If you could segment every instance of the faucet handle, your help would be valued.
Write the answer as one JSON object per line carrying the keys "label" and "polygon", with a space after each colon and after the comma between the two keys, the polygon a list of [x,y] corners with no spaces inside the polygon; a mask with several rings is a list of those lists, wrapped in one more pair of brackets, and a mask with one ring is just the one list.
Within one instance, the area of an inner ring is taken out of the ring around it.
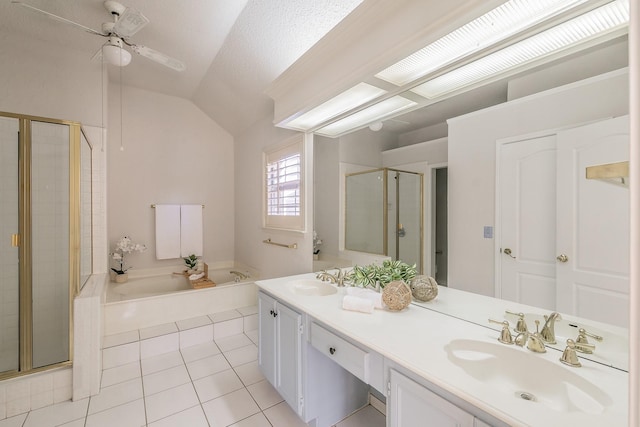
{"label": "faucet handle", "polygon": [[514,343],[510,330],[510,326],[508,321],[499,321],[491,319],[487,319],[490,323],[501,324],[503,327],[499,338],[498,339],[499,342],[510,345]]}
{"label": "faucet handle", "polygon": [[590,347],[592,350],[596,346],[589,344],[577,343],[571,339],[566,339],[567,346],[564,351],[560,359],[561,362],[569,366],[576,367],[582,366],[576,353],[576,350],[581,347]]}
{"label": "faucet handle", "polygon": [[526,322],[524,318],[525,317],[524,313],[520,312],[514,312],[509,310],[505,310],[505,313],[508,314],[513,315],[518,317],[518,318],[515,329],[514,330],[519,333],[527,332],[528,328]]}
{"label": "faucet handle", "polygon": [[603,341],[603,337],[591,333],[582,328],[579,329],[579,334],[582,335],[590,337],[594,339],[599,342]]}
{"label": "faucet handle", "polygon": [[589,344],[588,339],[587,341],[587,336],[592,338],[599,342],[603,340],[603,337],[587,332],[583,327],[578,330],[579,334],[576,340],[576,351],[587,354],[592,354],[594,349],[595,349],[595,345]]}

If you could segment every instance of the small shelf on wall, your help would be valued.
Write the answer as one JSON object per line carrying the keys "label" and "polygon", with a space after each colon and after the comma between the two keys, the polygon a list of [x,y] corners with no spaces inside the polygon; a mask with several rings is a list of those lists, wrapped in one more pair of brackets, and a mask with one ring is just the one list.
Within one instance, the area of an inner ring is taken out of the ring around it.
{"label": "small shelf on wall", "polygon": [[625,161],[621,162],[611,163],[606,164],[590,166],[586,168],[586,179],[595,179],[623,186],[628,187],[629,165],[629,161]]}

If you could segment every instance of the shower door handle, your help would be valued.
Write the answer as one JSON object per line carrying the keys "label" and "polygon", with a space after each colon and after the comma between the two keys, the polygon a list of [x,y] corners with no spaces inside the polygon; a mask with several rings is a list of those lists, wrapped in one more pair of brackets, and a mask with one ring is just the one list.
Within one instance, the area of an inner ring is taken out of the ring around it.
{"label": "shower door handle", "polygon": [[12,247],[19,247],[20,245],[20,235],[18,234],[12,234],[11,239],[11,243]]}

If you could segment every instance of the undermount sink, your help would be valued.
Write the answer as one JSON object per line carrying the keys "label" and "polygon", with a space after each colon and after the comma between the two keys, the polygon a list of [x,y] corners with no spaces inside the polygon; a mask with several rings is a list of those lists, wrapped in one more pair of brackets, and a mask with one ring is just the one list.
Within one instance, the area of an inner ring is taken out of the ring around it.
{"label": "undermount sink", "polygon": [[523,348],[475,340],[460,339],[452,341],[445,347],[449,360],[474,379],[501,392],[512,396],[516,399],[521,399],[539,403],[557,412],[573,412],[577,411],[592,414],[600,414],[613,403],[611,397],[597,386],[574,372],[569,368],[557,362],[548,360]]}
{"label": "undermount sink", "polygon": [[293,292],[299,295],[310,296],[325,296],[337,293],[337,289],[336,286],[330,284],[319,280],[307,279],[300,279],[288,283],[288,285]]}

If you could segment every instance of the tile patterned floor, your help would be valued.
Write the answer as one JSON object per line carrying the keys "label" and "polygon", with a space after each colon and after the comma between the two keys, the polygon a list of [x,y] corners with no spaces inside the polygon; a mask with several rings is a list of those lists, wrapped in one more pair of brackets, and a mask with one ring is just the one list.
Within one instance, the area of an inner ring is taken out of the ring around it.
{"label": "tile patterned floor", "polygon": [[[73,427],[174,427],[290,427],[305,426],[262,375],[257,364],[257,330],[218,339],[214,342],[208,342],[103,370],[101,391],[98,395],[75,402],[68,401],[0,421],[0,427],[52,427],[56,426]],[[368,406],[340,423],[336,427],[384,427],[385,417],[372,407]]]}

